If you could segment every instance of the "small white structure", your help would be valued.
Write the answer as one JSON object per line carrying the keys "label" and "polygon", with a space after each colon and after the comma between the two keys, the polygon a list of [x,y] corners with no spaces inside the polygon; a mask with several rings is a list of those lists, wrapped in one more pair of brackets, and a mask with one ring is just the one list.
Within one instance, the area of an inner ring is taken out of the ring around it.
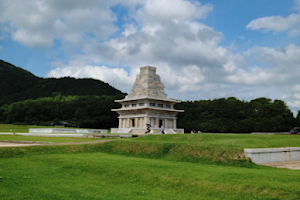
{"label": "small white structure", "polygon": [[114,100],[122,105],[122,107],[118,109],[111,109],[119,114],[119,127],[110,129],[112,133],[130,133],[141,134],[145,133],[147,125],[145,124],[150,124],[153,131],[153,133],[160,133],[160,127],[164,125],[165,133],[184,133],[184,129],[177,129],[176,116],[178,112],[184,112],[184,110],[175,110],[173,106],[181,101],[179,101],[168,99],[166,94],[164,90],[164,85],[161,83],[160,76],[156,74],[156,67],[150,66],[145,66],[140,68],[140,74],[136,78],[135,82],[131,91],[130,94],[125,97],[125,99],[119,100]]}
{"label": "small white structure", "polygon": [[85,134],[92,133],[107,133],[107,130],[105,129],[75,129],[57,128],[29,128],[29,133],[87,133]]}

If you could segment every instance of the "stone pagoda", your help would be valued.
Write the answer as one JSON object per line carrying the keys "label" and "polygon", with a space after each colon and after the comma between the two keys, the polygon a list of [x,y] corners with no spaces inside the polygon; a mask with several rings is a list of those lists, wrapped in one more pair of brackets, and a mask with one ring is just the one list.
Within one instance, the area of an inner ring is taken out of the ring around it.
{"label": "stone pagoda", "polygon": [[165,129],[165,133],[169,134],[174,133],[184,133],[184,129],[177,129],[176,121],[177,119],[176,115],[180,112],[184,112],[184,110],[176,110],[173,106],[181,101],[179,101],[168,99],[166,94],[164,90],[164,86],[160,80],[160,76],[156,74],[156,67],[150,66],[145,66],[140,68],[140,74],[136,78],[135,82],[129,95],[126,96],[125,99],[119,100],[114,100],[122,105],[122,107],[118,109],[111,109],[119,114],[119,127],[110,129],[112,133],[126,133],[141,134],[145,133],[147,126],[146,124],[150,124],[153,131],[153,133],[160,133],[162,125]]}

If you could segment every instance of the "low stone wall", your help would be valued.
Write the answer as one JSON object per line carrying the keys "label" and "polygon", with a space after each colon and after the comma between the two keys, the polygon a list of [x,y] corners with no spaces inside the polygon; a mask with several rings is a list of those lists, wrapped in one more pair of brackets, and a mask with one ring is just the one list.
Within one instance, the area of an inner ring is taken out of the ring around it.
{"label": "low stone wall", "polygon": [[174,132],[178,134],[184,134],[184,129],[173,129]]}
{"label": "low stone wall", "polygon": [[32,133],[33,134],[29,133],[15,133],[15,135],[29,136],[33,136],[36,137],[34,136],[45,137],[85,137],[88,135],[84,134],[54,134],[44,133],[40,134],[34,133],[36,134]]}
{"label": "low stone wall", "polygon": [[58,128],[29,128],[29,133],[107,133],[107,130],[105,129],[74,129]]}
{"label": "low stone wall", "polygon": [[118,133],[119,129],[117,128],[111,128],[111,133]]}
{"label": "low stone wall", "polygon": [[300,147],[285,147],[281,148],[255,148],[249,149],[251,148],[245,148],[244,151],[247,157],[248,156],[254,163],[258,164],[262,164],[276,162],[295,161],[299,161],[300,159]]}

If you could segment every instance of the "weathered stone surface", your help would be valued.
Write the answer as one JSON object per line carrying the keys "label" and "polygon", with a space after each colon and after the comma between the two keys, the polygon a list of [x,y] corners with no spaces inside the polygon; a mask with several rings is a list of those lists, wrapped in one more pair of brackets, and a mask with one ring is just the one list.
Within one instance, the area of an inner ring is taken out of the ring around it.
{"label": "weathered stone surface", "polygon": [[167,99],[167,96],[164,90],[164,86],[161,81],[160,76],[156,74],[156,67],[150,66],[145,66],[140,68],[140,73],[136,78],[135,82],[131,91],[127,98],[135,98],[145,96],[159,98],[163,99]]}
{"label": "weathered stone surface", "polygon": [[245,153],[252,161],[253,162],[257,164],[261,164],[277,162],[283,162],[293,160],[293,161],[298,160],[300,160],[300,147],[282,147],[280,148],[253,148],[255,149],[245,148],[244,151]]}
{"label": "weathered stone surface", "polygon": [[160,133],[162,125],[165,129],[165,133],[170,134],[178,133],[182,133],[185,131],[182,129],[177,129],[176,115],[180,112],[184,112],[184,110],[178,110],[174,109],[174,104],[181,102],[173,100],[167,98],[167,96],[164,90],[164,86],[160,80],[160,76],[156,74],[156,67],[150,66],[140,67],[140,74],[136,78],[135,82],[131,91],[129,95],[125,99],[121,100],[114,100],[122,105],[122,107],[118,109],[111,109],[119,114],[119,129],[112,129],[112,132],[125,133],[137,133],[144,134],[149,123],[154,133]]}

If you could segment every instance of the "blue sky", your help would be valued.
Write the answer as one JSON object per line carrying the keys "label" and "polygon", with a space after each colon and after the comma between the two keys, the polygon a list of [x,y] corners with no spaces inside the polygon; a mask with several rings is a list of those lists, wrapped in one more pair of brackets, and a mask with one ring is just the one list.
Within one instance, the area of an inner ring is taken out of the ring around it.
{"label": "blue sky", "polygon": [[190,100],[211,99],[234,96],[243,100],[249,100],[260,97],[284,100],[295,114],[300,108],[300,69],[300,0],[189,0],[113,0],[109,1],[91,0],[87,1],[77,0],[0,0],[0,59],[4,60],[27,70],[40,77],[56,77],[71,76],[79,78],[90,77],[101,80],[125,92],[129,92],[140,67],[146,65],[156,66],[169,98],[184,100]]}

